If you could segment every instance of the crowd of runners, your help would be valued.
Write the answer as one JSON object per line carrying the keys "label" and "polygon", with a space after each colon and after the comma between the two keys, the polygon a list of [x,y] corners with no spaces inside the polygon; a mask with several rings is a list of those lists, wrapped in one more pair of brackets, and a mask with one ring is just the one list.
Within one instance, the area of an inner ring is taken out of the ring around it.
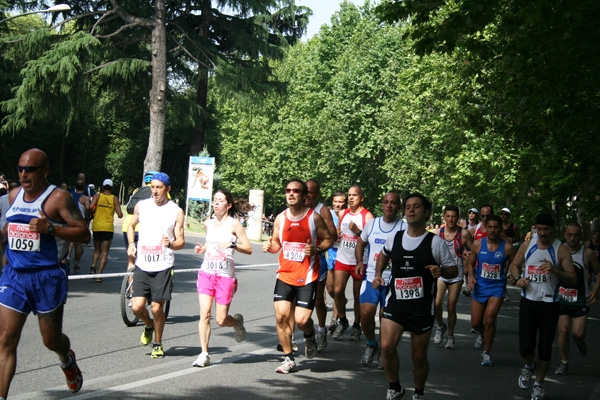
{"label": "crowd of runners", "polygon": [[[455,349],[456,306],[464,282],[464,293],[471,297],[471,327],[476,336],[474,347],[482,350],[481,366],[494,367],[492,352],[498,314],[507,298],[507,283],[521,288],[519,315],[519,354],[525,365],[514,377],[521,389],[530,390],[532,400],[544,399],[543,382],[550,367],[551,351],[557,328],[561,362],[554,374],[567,375],[570,337],[574,340],[579,354],[586,355],[585,330],[590,305],[596,304],[600,285],[594,274],[599,273],[600,231],[586,244],[582,243],[582,227],[574,221],[566,225],[564,245],[556,237],[554,217],[546,213],[538,214],[530,231],[522,238],[506,207],[497,216],[489,203],[469,210],[468,219],[462,220],[458,206],[444,205],[442,226],[430,229],[432,202],[420,193],[412,193],[402,200],[397,192],[385,193],[378,217],[364,207],[365,195],[360,186],[333,193],[331,208],[320,202],[321,193],[318,181],[291,179],[284,187],[287,208],[274,218],[272,236],[261,245],[264,252],[278,253],[278,267],[273,296],[277,334],[283,359],[276,372],[284,374],[295,372],[298,347],[294,335],[296,327],[304,334],[304,354],[309,360],[327,348],[328,331],[333,340],[343,340],[348,330],[350,341],[359,341],[364,333],[367,343],[360,361],[365,366],[376,362],[388,379],[387,399],[404,399],[408,392],[400,382],[398,344],[405,331],[409,335],[414,381],[413,400],[424,399],[429,365],[427,354],[430,341],[449,350]],[[106,229],[120,205],[111,193],[112,181],[104,180],[101,193],[83,195],[85,177],[76,187],[81,196],[75,196],[48,183],[49,159],[41,150],[31,149],[22,154],[17,168],[21,185],[8,192],[9,207],[1,212],[6,221],[0,240],[6,247],[7,264],[0,279],[0,400],[5,399],[16,367],[16,349],[28,313],[37,314],[44,345],[58,355],[70,392],[77,393],[84,382],[68,337],[62,331],[63,309],[67,294],[68,264],[63,263],[69,243],[80,244],[90,240],[89,224],[85,216],[91,205],[106,204],[93,242],[99,241],[93,267],[104,268],[106,235],[96,235]],[[128,269],[133,271],[133,310],[145,324],[140,340],[142,346],[152,345],[151,358],[161,358],[165,356],[162,344],[165,322],[164,305],[171,295],[175,251],[184,248],[183,212],[170,198],[171,183],[168,174],[153,171],[145,174],[145,185],[133,194],[123,228],[129,262]],[[198,332],[202,351],[192,365],[199,368],[210,365],[209,343],[212,309],[215,302],[215,323],[232,328],[238,343],[247,337],[242,314],[228,314],[237,286],[234,258],[235,251],[251,255],[252,247],[241,224],[231,192],[217,189],[213,198],[214,214],[205,221],[206,239],[193,250],[204,257],[196,280],[200,313]],[[350,279],[354,302],[352,326],[347,313],[346,288]],[[332,321],[327,324],[327,294],[334,300]],[[317,323],[313,322],[312,313],[316,309]],[[447,311],[446,324],[443,317],[444,305]]]}

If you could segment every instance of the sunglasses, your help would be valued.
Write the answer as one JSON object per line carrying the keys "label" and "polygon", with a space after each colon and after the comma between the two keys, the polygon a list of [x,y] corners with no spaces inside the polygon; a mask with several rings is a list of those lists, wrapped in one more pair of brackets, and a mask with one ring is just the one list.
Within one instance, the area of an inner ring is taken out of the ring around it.
{"label": "sunglasses", "polygon": [[17,169],[19,173],[25,171],[28,173],[34,172],[40,168],[45,167],[43,166],[27,166],[21,167],[23,166],[17,166]]}
{"label": "sunglasses", "polygon": [[505,212],[500,212],[500,215],[511,215]]}
{"label": "sunglasses", "polygon": [[298,194],[302,192],[302,190],[297,188],[286,188],[285,192],[288,194],[293,192],[294,193]]}
{"label": "sunglasses", "polygon": [[478,214],[476,212],[470,211],[469,210],[469,214]]}

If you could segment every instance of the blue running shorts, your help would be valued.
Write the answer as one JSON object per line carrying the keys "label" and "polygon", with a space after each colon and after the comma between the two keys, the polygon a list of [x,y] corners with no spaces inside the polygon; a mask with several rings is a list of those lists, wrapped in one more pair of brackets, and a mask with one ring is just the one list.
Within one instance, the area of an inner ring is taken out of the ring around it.
{"label": "blue running shorts", "polygon": [[4,269],[0,281],[0,304],[10,309],[26,315],[33,311],[34,314],[41,313],[48,313],[54,311],[66,302],[68,287],[68,278],[67,269],[64,265],[43,269],[16,269],[8,265]]}

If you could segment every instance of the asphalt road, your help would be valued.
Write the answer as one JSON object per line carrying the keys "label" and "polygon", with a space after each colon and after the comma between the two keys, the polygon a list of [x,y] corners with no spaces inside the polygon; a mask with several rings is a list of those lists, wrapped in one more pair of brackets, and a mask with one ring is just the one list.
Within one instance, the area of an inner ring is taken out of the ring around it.
{"label": "asphalt road", "polygon": [[[68,392],[56,355],[43,347],[35,317],[29,316],[19,345],[17,371],[10,390],[10,399],[185,399],[206,398],[251,399],[314,398],[337,399],[385,399],[387,383],[383,370],[361,366],[360,359],[366,345],[364,335],[360,343],[348,342],[348,331],[343,341],[333,341],[330,336],[328,349],[310,361],[301,355],[296,358],[299,372],[288,375],[275,374],[275,370],[283,358],[275,348],[277,340],[272,299],[276,266],[244,266],[276,263],[276,255],[264,254],[257,243],[252,256],[236,254],[237,273],[239,284],[230,312],[243,314],[248,333],[245,343],[235,343],[232,328],[220,328],[213,322],[209,349],[212,363],[208,368],[193,368],[192,363],[200,351],[198,335],[198,299],[195,287],[196,273],[186,272],[176,274],[171,311],[164,334],[165,359],[151,359],[149,347],[142,347],[138,344],[143,325],[129,328],[121,320],[119,294],[122,278],[106,278],[102,284],[90,279],[72,279],[65,311],[64,331],[70,338],[84,377],[83,389],[74,396]],[[511,301],[504,304],[498,320],[498,332],[492,354],[496,366],[489,368],[480,366],[480,351],[473,348],[475,336],[470,333],[470,299],[461,295],[458,306],[459,318],[456,331],[456,350],[447,350],[431,343],[429,350],[430,371],[426,388],[426,399],[526,399],[530,393],[517,388],[517,379],[523,364],[518,355],[518,290],[510,288]],[[585,357],[579,356],[572,344],[569,376],[558,377],[553,374],[559,359],[555,344],[551,369],[545,384],[547,399],[600,399],[600,305],[592,308],[588,328],[589,354]],[[186,233],[186,248],[176,253],[176,269],[198,268],[202,258],[193,254],[193,248],[200,235]],[[105,273],[117,273],[126,270],[125,249],[119,233],[114,240]],[[412,395],[413,383],[408,336],[400,342],[401,380]],[[85,247],[81,274],[87,273],[91,261],[92,247]],[[299,340],[300,350],[303,355],[304,344]]]}

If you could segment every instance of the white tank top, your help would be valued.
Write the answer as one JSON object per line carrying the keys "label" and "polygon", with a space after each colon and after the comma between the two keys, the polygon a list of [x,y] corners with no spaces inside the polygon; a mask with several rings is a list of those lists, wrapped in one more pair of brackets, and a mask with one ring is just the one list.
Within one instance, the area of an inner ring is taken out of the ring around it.
{"label": "white tank top", "polygon": [[530,242],[526,252],[526,261],[523,273],[523,278],[529,277],[529,283],[528,287],[522,290],[522,296],[533,301],[541,301],[551,303],[559,301],[558,295],[559,281],[556,275],[543,270],[539,267],[543,264],[542,259],[550,260],[555,268],[558,264],[558,249],[562,245],[560,241],[556,239],[550,247],[544,250],[537,249],[537,240]]}
{"label": "white tank top", "polygon": [[171,201],[161,206],[157,205],[152,197],[138,202],[138,211],[140,227],[137,251],[136,265],[142,270],[148,272],[157,272],[165,270],[173,266],[174,262],[174,255],[173,250],[161,244],[161,239],[163,235],[168,237],[170,241],[175,240],[174,230],[180,207]]}
{"label": "white tank top", "polygon": [[[397,232],[406,229],[406,224],[399,218],[393,223],[388,223],[383,220],[383,216],[367,221],[361,235],[361,239],[368,244],[367,251],[367,257],[366,280],[371,283],[374,278],[376,270],[376,262],[379,254],[383,249],[388,237],[393,240]],[[391,275],[391,261],[383,272],[382,277],[387,283]]]}
{"label": "white tank top", "polygon": [[233,255],[233,248],[228,248],[220,250],[215,247],[220,243],[226,242],[231,243],[236,241],[236,236],[232,233],[233,229],[233,224],[235,220],[227,215],[220,226],[216,226],[217,220],[213,219],[209,220],[206,224],[207,231],[206,236],[206,252],[201,266],[201,270],[207,273],[216,274],[220,276],[230,277],[235,278],[235,271]]}
{"label": "white tank top", "polygon": [[[347,265],[356,265],[356,261],[355,250],[358,239],[359,236],[349,229],[349,223],[353,222],[360,230],[364,230],[364,222],[368,210],[362,208],[360,212],[353,214],[347,208],[340,222],[341,226],[341,239],[337,254],[337,261]],[[364,261],[364,255],[363,257],[363,263]]]}

